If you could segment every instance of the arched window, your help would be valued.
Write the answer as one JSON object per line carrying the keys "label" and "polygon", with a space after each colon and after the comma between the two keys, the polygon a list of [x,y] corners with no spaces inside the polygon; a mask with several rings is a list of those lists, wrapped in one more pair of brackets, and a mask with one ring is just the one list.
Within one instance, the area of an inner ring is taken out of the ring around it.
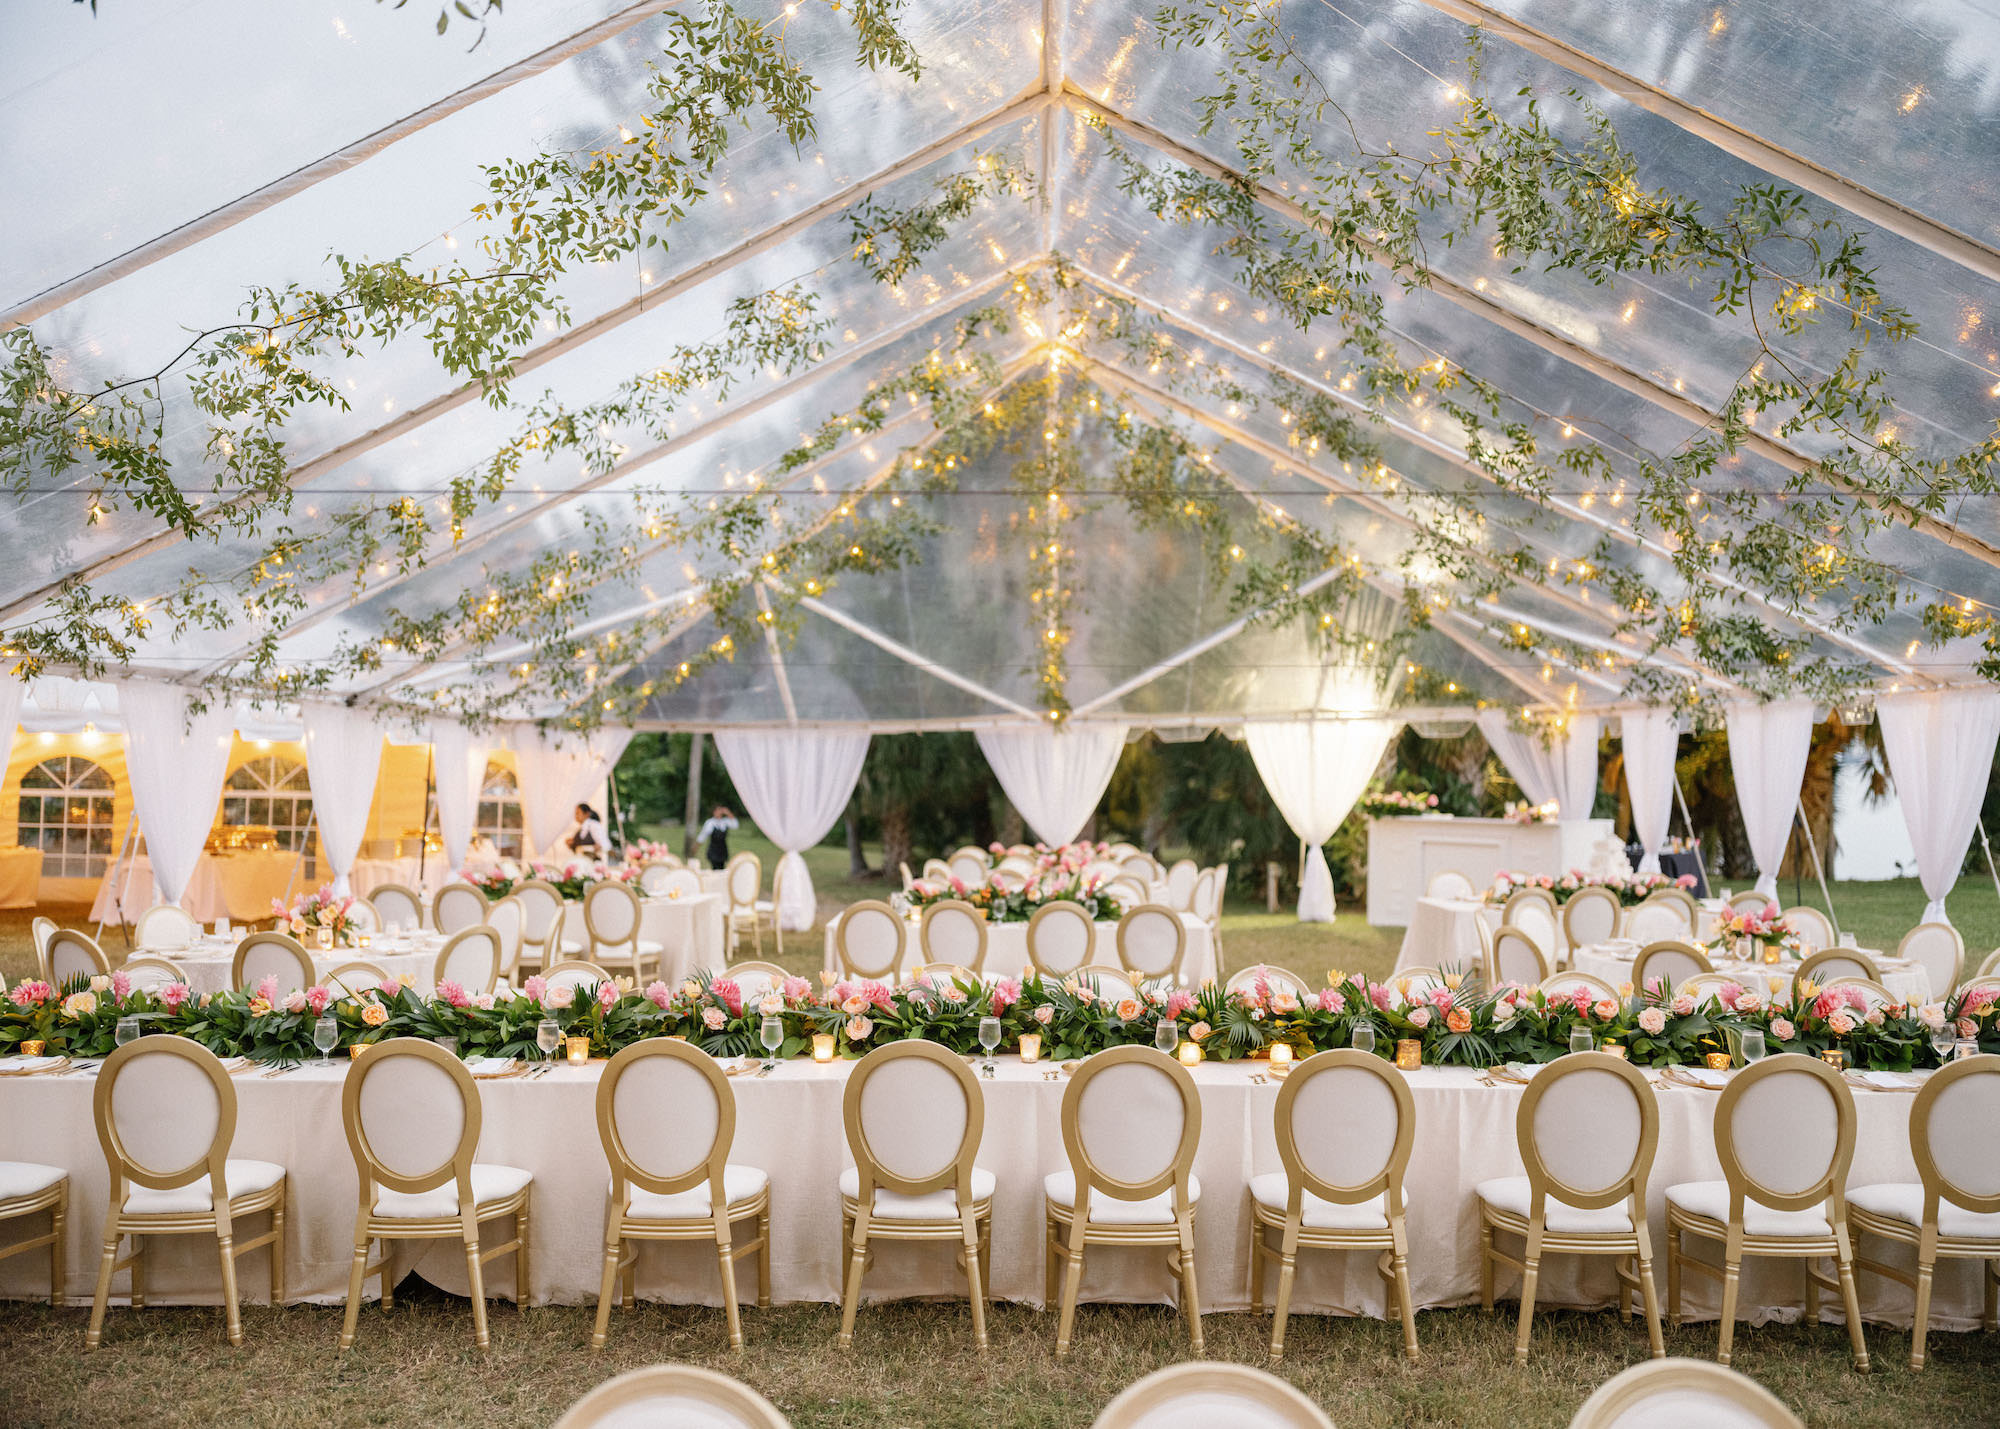
{"label": "arched window", "polygon": [[524,819],[517,781],[513,772],[497,762],[489,762],[484,772],[474,834],[491,840],[500,857],[518,858],[522,856]]}
{"label": "arched window", "polygon": [[102,877],[113,854],[113,780],[100,766],[82,757],[60,756],[37,763],[23,775],[19,805],[19,845],[43,850],[43,877]]}
{"label": "arched window", "polygon": [[245,762],[229,775],[224,786],[220,822],[227,827],[270,828],[279,847],[293,852],[305,846],[312,821],[312,800],[305,763],[285,756],[259,755]]}

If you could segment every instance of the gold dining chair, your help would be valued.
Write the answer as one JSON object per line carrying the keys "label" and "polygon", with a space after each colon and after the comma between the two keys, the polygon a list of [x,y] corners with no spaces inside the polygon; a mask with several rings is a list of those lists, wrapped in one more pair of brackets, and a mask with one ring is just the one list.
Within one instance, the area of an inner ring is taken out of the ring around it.
{"label": "gold dining chair", "polygon": [[976,978],[983,972],[988,940],[986,917],[976,906],[963,900],[947,899],[923,907],[919,926],[919,941],[925,965],[949,964],[964,970]]}
{"label": "gold dining chair", "polygon": [[1093,962],[1096,934],[1096,926],[1080,904],[1066,900],[1044,902],[1030,917],[1025,936],[1027,957],[1035,972],[1043,978],[1061,978]]}
{"label": "gold dining chair", "polygon": [[[1523,1273],[1514,1361],[1527,1364],[1541,1259],[1548,1254],[1615,1255],[1620,1318],[1626,1316],[1628,1292],[1641,1297],[1652,1355],[1664,1356],[1646,1208],[1647,1185],[1659,1140],[1659,1113],[1652,1087],[1643,1073],[1621,1058],[1593,1052],[1570,1054],[1540,1070],[1522,1095],[1516,1117],[1517,1142],[1527,1175],[1483,1181],[1476,1188],[1481,1220],[1481,1304],[1489,1312],[1494,1307],[1496,1262],[1511,1266]],[[1496,1248],[1495,1233],[1521,1238],[1525,1250],[1519,1261]]]}
{"label": "gold dining chair", "polygon": [[1650,1360],[1631,1366],[1600,1386],[1571,1418],[1569,1429],[1638,1429],[1642,1426],[1706,1426],[1710,1429],[1806,1429],[1803,1421],[1772,1393],[1743,1374],[1709,1361],[1675,1357]]}
{"label": "gold dining chair", "polygon": [[1238,1429],[1334,1429],[1332,1419],[1298,1389],[1264,1370],[1232,1363],[1203,1361],[1166,1367],[1144,1377],[1117,1395],[1094,1420],[1091,1429],[1178,1429],[1197,1424]]}
{"label": "gold dining chair", "polygon": [[1046,1232],[1046,1298],[1056,1300],[1059,1271],[1061,1280],[1057,1356],[1068,1355],[1088,1245],[1167,1248],[1169,1272],[1177,1278],[1194,1354],[1201,1354],[1203,1341],[1192,1223],[1202,1188],[1191,1167],[1200,1139],[1202,1108],[1191,1074],[1174,1059],[1148,1046],[1120,1046],[1094,1054],[1079,1067],[1064,1092],[1060,1119],[1069,1168],[1044,1177]]}
{"label": "gold dining chair", "polygon": [[561,894],[552,884],[540,879],[526,879],[514,885],[510,892],[523,909],[523,922],[520,953],[516,961],[517,969],[542,969],[562,960],[564,952],[560,939],[564,902]]}
{"label": "gold dining chair", "polygon": [[662,944],[642,937],[640,897],[628,886],[619,882],[607,880],[593,883],[585,890],[581,911],[588,940],[588,959],[602,966],[627,968],[637,983],[646,984],[649,963],[656,972],[663,960]]}
{"label": "gold dining chair", "polygon": [[[514,1255],[516,1305],[524,1313],[529,1301],[531,1172],[517,1168],[474,1161],[483,1120],[478,1086],[460,1059],[425,1039],[404,1036],[371,1045],[350,1066],[342,1093],[342,1118],[360,1185],[348,1290],[339,1346],[344,1352],[354,1343],[365,1280],[379,1273],[385,1310],[392,1307],[393,1259],[386,1242],[407,1239],[460,1239],[464,1247],[476,1346],[489,1347],[483,1265],[503,1255]],[[514,1238],[496,1246],[481,1246],[480,1224],[504,1216],[513,1219]],[[385,1241],[381,1260],[371,1266],[368,1257],[375,1241]]]}
{"label": "gold dining chair", "polygon": [[384,929],[415,931],[423,927],[424,919],[422,902],[417,892],[404,885],[391,883],[377,886],[370,891],[367,899],[375,909]]}
{"label": "gold dining chair", "polygon": [[1342,1049],[1321,1052],[1296,1067],[1286,1078],[1275,1099],[1275,1135],[1283,1172],[1251,1177],[1251,1314],[1261,1314],[1266,1259],[1279,1262],[1279,1274],[1268,1354],[1271,1365],[1281,1363],[1298,1253],[1302,1250],[1377,1250],[1377,1270],[1401,1312],[1405,1356],[1418,1358],[1414,1304],[1408,1272],[1403,1183],[1416,1129],[1414,1100],[1406,1080],[1390,1063],[1369,1053]]}
{"label": "gold dining chair", "polygon": [[601,1384],[573,1404],[556,1423],[556,1429],[635,1429],[639,1426],[699,1426],[703,1429],[790,1429],[790,1421],[767,1400],[746,1384],[718,1372],[689,1365],[667,1364],[635,1368]]}
{"label": "gold dining chair", "polygon": [[66,1169],[32,1162],[0,1161],[0,1221],[10,1221],[50,1213],[49,1232],[0,1246],[0,1260],[47,1246],[50,1260],[50,1306],[60,1308],[64,1297],[66,1277],[66,1232],[70,1186]]}
{"label": "gold dining chair", "polygon": [[173,983],[187,984],[187,977],[184,967],[167,957],[159,955],[139,955],[127,959],[119,970],[128,977],[132,991],[154,993]]}
{"label": "gold dining chair", "polygon": [[110,974],[110,961],[95,940],[77,930],[58,928],[49,937],[43,953],[40,970],[43,978],[59,989],[75,981]]}
{"label": "gold dining chair", "polygon": [[[168,1033],[144,1036],[114,1050],[100,1068],[93,1095],[93,1115],[110,1174],[108,1205],[86,1349],[99,1347],[113,1278],[119,1269],[130,1268],[132,1307],[144,1307],[146,1241],[159,1235],[214,1235],[217,1240],[227,1337],[233,1347],[243,1344],[235,1260],[254,1249],[270,1247],[272,1304],[284,1302],[286,1172],[282,1166],[260,1160],[230,1158],[237,1118],[236,1091],[217,1056],[193,1040]],[[236,1219],[266,1212],[272,1217],[268,1233],[238,1243],[234,1233]],[[132,1238],[131,1255],[118,1258],[120,1242]]]}
{"label": "gold dining chair", "polygon": [[1865,953],[1850,947],[1835,947],[1822,950],[1803,959],[1793,971],[1793,986],[1800,989],[1809,984],[1817,990],[1836,980],[1859,977],[1879,984],[1881,975],[1875,961]]}
{"label": "gold dining chair", "polygon": [[1490,953],[1484,973],[1488,986],[1495,988],[1508,984],[1530,987],[1539,985],[1553,975],[1554,969],[1549,955],[1522,927],[1511,925],[1504,925],[1493,934]]}
{"label": "gold dining chair", "polygon": [[1660,984],[1658,991],[1669,997],[1686,978],[1715,970],[1706,953],[1694,944],[1678,939],[1664,939],[1645,946],[1633,961],[1632,982],[1635,996],[1644,996],[1653,984]]}
{"label": "gold dining chair", "polygon": [[492,992],[498,982],[502,960],[502,950],[498,932],[490,926],[479,925],[451,934],[434,959],[432,983],[434,988],[448,981],[456,983],[473,996]]}
{"label": "gold dining chair", "polygon": [[469,882],[460,881],[447,884],[439,889],[433,901],[432,914],[435,930],[449,934],[487,921],[488,900],[484,891]]}
{"label": "gold dining chair", "polygon": [[840,1348],[851,1348],[864,1275],[877,1240],[940,1241],[958,1245],[957,1260],[967,1278],[975,1345],[987,1349],[986,1314],[994,1174],[974,1164],[983,1133],[985,1109],[982,1088],[964,1060],[929,1041],[907,1040],[873,1049],[851,1071],[843,1094],[843,1113],[847,1144],[856,1164],[839,1175],[846,1265]]}
{"label": "gold dining chair", "polygon": [[1122,966],[1136,979],[1151,981],[1166,979],[1177,985],[1182,981],[1181,970],[1187,943],[1187,929],[1179,914],[1163,904],[1142,904],[1128,910],[1117,923],[1115,939],[1117,955]]}
{"label": "gold dining chair", "polygon": [[1571,950],[1605,942],[1616,937],[1623,911],[1619,896],[1606,886],[1592,885],[1577,890],[1561,907],[1561,925],[1565,940]]}
{"label": "gold dining chair", "polygon": [[[1712,1128],[1724,1180],[1675,1184],[1666,1189],[1670,1320],[1679,1327],[1683,1268],[1722,1280],[1718,1363],[1730,1363],[1742,1259],[1751,1255],[1805,1260],[1807,1321],[1818,1322],[1819,1288],[1836,1289],[1842,1295],[1855,1366],[1863,1374],[1870,1368],[1858,1302],[1844,1187],[1855,1147],[1856,1115],[1853,1095],[1842,1076],[1820,1060],[1799,1054],[1779,1054],[1735,1072],[1718,1100]],[[1724,1263],[1720,1270],[1683,1252],[1687,1235],[1722,1242]],[[1810,1262],[1827,1256],[1836,1261],[1837,1280],[1822,1275]]]}
{"label": "gold dining chair", "polygon": [[885,901],[863,900],[850,905],[843,911],[835,927],[835,950],[841,977],[893,982],[896,978],[905,952],[908,926]]}
{"label": "gold dining chair", "polygon": [[238,943],[232,959],[231,988],[240,991],[254,990],[265,977],[275,977],[280,995],[314,986],[317,980],[315,964],[303,945],[286,934],[274,931],[250,933]]}
{"label": "gold dining chair", "polygon": [[[628,1310],[634,1303],[639,1241],[695,1241],[712,1243],[716,1250],[730,1349],[741,1352],[743,1341],[735,1273],[736,1261],[755,1254],[758,1307],[770,1304],[770,1181],[764,1169],[728,1162],[736,1128],[737,1104],[723,1071],[713,1059],[687,1041],[654,1037],[623,1048],[605,1067],[596,1095],[597,1128],[611,1170],[605,1217],[602,1277],[592,1349],[605,1347],[613,1301],[621,1297]],[[733,1242],[733,1224],[753,1220],[756,1233],[740,1245]]]}
{"label": "gold dining chair", "polygon": [[1305,979],[1296,973],[1276,965],[1257,963],[1241,969],[1229,976],[1224,985],[1226,992],[1252,992],[1261,978],[1271,992],[1284,991],[1303,1000],[1312,991]]}

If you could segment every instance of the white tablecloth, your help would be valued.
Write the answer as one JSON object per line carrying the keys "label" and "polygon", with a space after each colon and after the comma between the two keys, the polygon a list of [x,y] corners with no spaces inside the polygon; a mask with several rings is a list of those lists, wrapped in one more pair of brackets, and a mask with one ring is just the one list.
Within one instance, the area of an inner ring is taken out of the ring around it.
{"label": "white tablecloth", "polygon": [[[1869,956],[1881,972],[1883,986],[1895,997],[1914,1006],[1930,1001],[1931,992],[1927,971],[1919,964],[1870,951]],[[1571,964],[1574,971],[1592,974],[1618,987],[1630,982],[1634,955],[1621,949],[1600,945],[1587,945],[1574,951]],[[1713,959],[1716,971],[1738,978],[1747,987],[1769,994],[1773,978],[1788,991],[1797,963],[1742,963],[1727,959]]]}
{"label": "white tablecloth", "polygon": [[1475,971],[1482,967],[1482,953],[1476,924],[1483,918],[1491,931],[1500,925],[1501,909],[1478,900],[1420,897],[1415,901],[1414,910],[1399,951],[1394,973],[1398,974],[1411,967],[1434,967]]}
{"label": "white tablecloth", "polygon": [[[240,924],[267,920],[272,917],[271,900],[282,897],[298,863],[296,854],[278,849],[220,854],[202,853],[180,904],[200,923],[211,924],[224,916]],[[137,854],[117,866],[103,878],[89,916],[92,923],[132,923],[157,901],[149,856]],[[292,885],[294,895],[304,888],[303,882]]]}
{"label": "white tablecloth", "polygon": [[[336,948],[325,954],[309,946],[317,979],[322,980],[334,969],[348,962],[366,961],[426,991],[431,988],[436,957],[443,941],[435,936],[417,936],[408,945],[411,951],[392,952],[380,941],[368,948]],[[236,939],[220,944],[206,938],[200,946],[185,953],[166,954],[185,971],[189,985],[196,994],[229,990]]]}
{"label": "white tablecloth", "polygon": [[[533,1299],[591,1304],[598,1290],[606,1174],[593,1108],[600,1067],[559,1067],[544,1079],[483,1081],[481,1159],[532,1171]],[[789,1061],[767,1080],[731,1077],[739,1114],[731,1160],[767,1169],[772,1178],[773,1294],[776,1302],[837,1301],[842,1273],[837,1173],[848,1164],[840,1105],[849,1065]],[[1418,1129],[1406,1180],[1414,1298],[1424,1308],[1477,1302],[1478,1214],[1472,1188],[1482,1179],[1521,1174],[1514,1125],[1521,1088],[1482,1086],[1472,1070],[1430,1069],[1411,1075]],[[356,1193],[354,1166],[339,1127],[344,1061],[268,1080],[253,1071],[234,1078],[240,1108],[232,1156],[266,1159],[289,1168],[288,1287],[293,1297],[335,1303],[345,1295]],[[1194,1168],[1204,1187],[1195,1223],[1203,1309],[1239,1310],[1247,1306],[1248,1177],[1281,1170],[1272,1130],[1276,1084],[1252,1085],[1247,1067],[1211,1064],[1195,1069],[1205,1124]],[[980,1083],[989,1104],[978,1164],[994,1172],[993,1292],[1004,1299],[1042,1303],[1043,1175],[1066,1168],[1059,1121],[1063,1084],[1005,1057],[997,1081]],[[66,1166],[72,1174],[68,1288],[73,1304],[89,1301],[108,1182],[91,1115],[90,1075],[0,1078],[0,1157]],[[1649,1200],[1661,1295],[1665,1294],[1664,1188],[1674,1181],[1720,1178],[1711,1129],[1717,1093],[1673,1087],[1659,1089],[1661,1136]],[[1911,1094],[1857,1090],[1858,1143],[1850,1185],[1916,1179],[1906,1137]],[[1294,1306],[1300,1312],[1385,1313],[1372,1253],[1302,1253]],[[149,1294],[159,1302],[215,1303],[219,1297],[212,1241],[164,1236],[149,1245]],[[883,1244],[865,1285],[869,1296],[964,1293],[947,1247]],[[1085,1299],[1165,1303],[1171,1287],[1158,1253],[1092,1249],[1085,1272]],[[647,1246],[639,1261],[639,1292],[675,1301],[719,1302],[712,1249]],[[1553,1256],[1542,1267],[1540,1303],[1604,1306],[1614,1294],[1609,1258]],[[1796,1264],[1750,1260],[1742,1283],[1743,1314],[1758,1321],[1799,1316],[1802,1284]],[[1968,1330],[1978,1323],[1976,1262],[1942,1261],[1937,1269],[1933,1328]],[[449,1290],[463,1287],[463,1257],[454,1244],[402,1247],[398,1258]],[[1862,1276],[1862,1302],[1872,1316],[1908,1324],[1910,1292],[1877,1276]],[[31,1255],[0,1261],[0,1295],[46,1295],[46,1263]],[[1713,1317],[1720,1288],[1705,1277],[1686,1276],[1688,1314]],[[238,1277],[247,1299],[262,1299],[268,1282],[255,1256]],[[488,1275],[496,1296],[513,1282],[505,1261]],[[389,1330],[378,1318],[361,1330],[386,1349]],[[1869,1252],[1896,1259],[1897,1251],[1870,1239]],[[1517,1282],[1502,1270],[1503,1295]]]}
{"label": "white tablecloth", "polygon": [[349,873],[350,885],[356,896],[367,896],[383,885],[393,884],[434,895],[438,889],[458,878],[457,872],[450,867],[441,852],[422,860],[413,855],[390,859],[370,858],[358,859]]}
{"label": "white tablecloth", "polygon": [[[988,924],[984,973],[989,977],[1022,977],[1029,969],[1026,922]],[[1180,914],[1187,933],[1182,969],[1183,981],[1192,987],[1219,978],[1211,933],[1207,923],[1189,912]],[[1098,922],[1091,962],[1100,965],[1117,966],[1116,922]],[[924,961],[917,924],[910,923],[901,971],[906,974]],[[837,917],[826,924],[822,965],[829,971],[839,970],[836,945]]]}

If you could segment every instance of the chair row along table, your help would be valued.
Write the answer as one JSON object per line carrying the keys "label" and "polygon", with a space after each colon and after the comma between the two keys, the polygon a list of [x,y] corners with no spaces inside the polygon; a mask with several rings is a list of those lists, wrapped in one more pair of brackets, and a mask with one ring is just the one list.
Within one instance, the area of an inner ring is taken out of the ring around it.
{"label": "chair row along table", "polygon": [[[1021,922],[988,923],[984,976],[1022,978],[1032,969],[1027,954],[1027,922]],[[1195,987],[1208,980],[1220,980],[1210,924],[1191,912],[1178,914],[1187,932],[1182,965],[1182,982]],[[1095,937],[1091,962],[1097,965],[1118,965],[1116,921],[1095,922]],[[908,921],[904,954],[897,974],[903,978],[925,961],[918,922]],[[836,974],[840,967],[837,938],[838,918],[827,922],[824,941],[823,968]]]}
{"label": "chair row along table", "polygon": [[[595,1303],[608,1172],[593,1111],[601,1065],[557,1065],[544,1076],[482,1079],[483,1130],[478,1159],[532,1171],[532,1298],[538,1303]],[[774,1299],[781,1302],[837,1302],[843,1277],[837,1176],[848,1164],[841,1100],[851,1064],[790,1060],[768,1076],[732,1075],[739,1117],[730,1161],[762,1168],[771,1176]],[[1421,1308],[1476,1304],[1479,1288],[1477,1183],[1521,1173],[1514,1118],[1523,1089],[1468,1069],[1428,1068],[1408,1074],[1416,1106],[1415,1149],[1405,1178],[1413,1295]],[[341,1124],[342,1061],[269,1077],[255,1067],[234,1076],[240,1111],[232,1156],[276,1161],[290,1172],[287,1285],[293,1298],[328,1304],[344,1299],[358,1182]],[[1203,1310],[1246,1309],[1252,1175],[1282,1172],[1272,1126],[1279,1085],[1256,1062],[1194,1067],[1204,1121],[1194,1169],[1203,1189],[1195,1222]],[[995,1080],[980,1082],[988,1106],[978,1164],[994,1172],[993,1293],[1001,1299],[1042,1303],[1043,1175],[1066,1168],[1059,1111],[1067,1079],[1057,1068],[1003,1056]],[[92,1074],[0,1076],[0,1157],[65,1166],[73,1178],[67,1265],[73,1302],[88,1301],[109,1179],[92,1120]],[[1669,1084],[1658,1087],[1661,1131],[1649,1202],[1658,1281],[1664,1286],[1664,1189],[1673,1182],[1721,1178],[1711,1130],[1718,1091]],[[1912,1094],[1857,1086],[1858,1141],[1848,1184],[1917,1180],[1907,1133]],[[1302,1254],[1294,1311],[1382,1316],[1388,1312],[1371,1253]],[[149,1248],[149,1296],[157,1303],[219,1303],[213,1246],[193,1237],[162,1237]],[[1083,1283],[1086,1300],[1168,1303],[1172,1290],[1158,1251],[1093,1249]],[[645,1247],[639,1263],[640,1293],[673,1302],[720,1303],[712,1246]],[[886,1242],[866,1286],[870,1297],[964,1294],[950,1253]],[[1546,1305],[1610,1306],[1616,1291],[1608,1258],[1555,1256],[1543,1266],[1539,1298]],[[1804,1297],[1798,1263],[1749,1260],[1740,1301],[1752,1323],[1800,1317]],[[1945,1260],[1937,1267],[1933,1328],[1974,1329],[1980,1309],[1976,1262]],[[455,1242],[401,1247],[402,1265],[447,1290],[464,1292],[463,1252]],[[1863,1273],[1862,1303],[1869,1316],[1907,1326],[1913,1309],[1906,1287]],[[0,1261],[0,1295],[46,1295],[46,1263],[32,1255]],[[1686,1279],[1688,1314],[1713,1318],[1720,1290],[1704,1276]],[[1870,1240],[1871,1254],[1907,1265],[1905,1252]],[[241,1283],[254,1295],[265,1282],[251,1261]]]}

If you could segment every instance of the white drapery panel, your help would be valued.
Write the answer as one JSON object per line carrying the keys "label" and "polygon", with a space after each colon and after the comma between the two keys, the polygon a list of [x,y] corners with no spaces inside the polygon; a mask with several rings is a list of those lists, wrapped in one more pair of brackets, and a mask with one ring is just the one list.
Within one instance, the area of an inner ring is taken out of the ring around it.
{"label": "white drapery panel", "polygon": [[1755,890],[1776,898],[1778,872],[1800,795],[1814,725],[1812,700],[1790,700],[1773,702],[1731,701],[1725,704],[1726,731],[1737,801],[1759,874]]}
{"label": "white drapery panel", "polygon": [[511,739],[529,841],[537,857],[553,857],[553,847],[572,820],[575,805],[606,779],[633,736],[632,728],[603,727],[586,736],[575,734],[547,734],[532,724],[515,725]]}
{"label": "white drapery panel", "polygon": [[1041,840],[1055,846],[1075,841],[1103,795],[1125,741],[1124,725],[1091,724],[1054,729],[1040,728],[982,730],[977,733],[978,744],[1010,801]]}
{"label": "white drapery panel", "polygon": [[866,732],[717,730],[713,739],[746,810],[761,832],[783,850],[780,866],[783,900],[775,909],[781,928],[803,932],[816,920],[816,894],[801,850],[819,844],[843,813],[858,780],[870,740]]}
{"label": "white drapery panel", "polygon": [[440,834],[449,868],[455,871],[465,867],[488,755],[487,741],[456,721],[438,721],[430,728]]}
{"label": "white drapery panel", "polygon": [[2000,691],[1958,689],[1883,696],[1876,704],[1888,764],[1927,898],[1924,921],[1948,922],[1945,905],[1968,848],[1988,782],[2000,729]]}
{"label": "white drapery panel", "polygon": [[1653,710],[1623,715],[1621,741],[1624,757],[1624,771],[1631,807],[1635,834],[1644,850],[1639,872],[1659,872],[1659,853],[1665,841],[1671,813],[1678,737],[1678,716],[1671,710]]}
{"label": "white drapery panel", "polygon": [[21,713],[28,690],[27,682],[12,673],[0,672],[0,731],[4,731],[4,740],[9,752],[17,732]]}
{"label": "white drapery panel", "polygon": [[375,711],[341,705],[307,702],[302,707],[307,768],[319,838],[333,870],[332,891],[337,897],[349,893],[349,874],[359,853],[373,801],[384,735]]}
{"label": "white drapery panel", "polygon": [[[179,904],[191,879],[214,820],[231,748],[234,719],[232,707],[225,703],[190,717],[188,691],[159,682],[131,681],[118,686],[125,733],[128,774],[136,817],[143,833],[160,900]],[[8,682],[18,712],[20,683]]]}
{"label": "white drapery panel", "polygon": [[1598,783],[1598,742],[1601,722],[1597,715],[1572,714],[1547,744],[1536,731],[1517,730],[1506,710],[1495,708],[1478,712],[1476,725],[1531,804],[1558,802],[1562,819],[1590,818]]}
{"label": "white drapery panel", "polygon": [[1298,919],[1308,922],[1332,922],[1335,909],[1331,875],[1322,847],[1357,803],[1398,725],[1394,720],[1373,720],[1252,722],[1245,725],[1246,741],[1261,779],[1293,831],[1309,846],[1298,902]]}

